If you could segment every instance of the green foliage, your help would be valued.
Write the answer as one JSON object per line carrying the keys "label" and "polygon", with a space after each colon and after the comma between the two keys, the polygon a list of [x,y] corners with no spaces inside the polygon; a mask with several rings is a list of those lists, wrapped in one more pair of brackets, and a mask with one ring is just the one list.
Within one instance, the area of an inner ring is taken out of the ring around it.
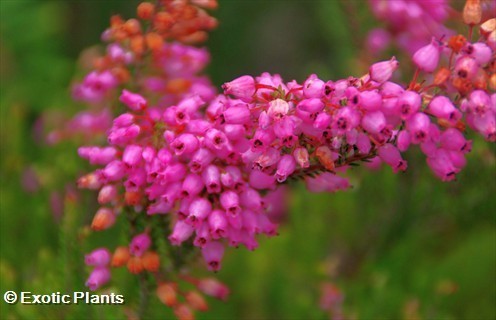
{"label": "green foliage", "polygon": [[[210,300],[210,312],[198,315],[198,319],[327,319],[327,315],[318,308],[320,283],[331,280],[344,292],[344,313],[353,319],[496,319],[494,303],[496,299],[495,148],[477,140],[468,166],[455,183],[438,182],[428,171],[419,154],[409,153],[410,168],[406,174],[394,175],[388,170],[368,172],[361,166],[353,170],[353,190],[336,194],[310,194],[299,184],[288,199],[290,210],[287,224],[280,229],[280,235],[268,240],[260,238],[260,248],[253,252],[242,249],[230,249],[217,276],[232,288],[228,303]],[[10,290],[38,293],[85,291],[84,282],[89,272],[83,264],[83,255],[103,243],[112,248],[127,241],[120,231],[127,226],[123,220],[109,232],[88,234],[88,225],[96,208],[92,192],[73,192],[76,177],[90,168],[76,156],[76,146],[70,142],[51,147],[39,142],[39,133],[33,135],[33,128],[42,111],[58,110],[67,115],[77,112],[67,91],[74,68],[75,54],[89,44],[98,42],[98,32],[103,29],[111,12],[132,12],[133,3],[91,1],[81,2],[0,0],[1,61],[0,76],[1,157],[0,240],[0,293]],[[351,35],[343,9],[336,1],[306,2],[251,1],[247,2],[221,1],[218,15],[221,25],[207,45],[212,49],[213,61],[210,70],[217,85],[241,74],[268,70],[301,79],[309,71],[331,76],[343,75],[352,63],[348,59],[358,48],[346,39]],[[0,304],[0,319],[124,319],[140,308],[139,279],[121,269],[113,272],[113,284],[102,291],[124,294],[126,306],[85,305],[33,306]],[[145,319],[172,318],[172,312],[158,301],[151,290]],[[29,193],[22,187],[21,178],[26,168],[32,168],[38,178],[39,189]],[[53,215],[49,200],[54,191],[62,195],[63,213],[61,218]],[[288,28],[283,38],[288,52],[269,46],[276,34]],[[81,22],[74,27],[70,18],[73,11],[81,8]],[[279,52],[286,67],[270,64],[279,57],[271,51]],[[197,265],[198,273],[208,275],[202,265]],[[166,250],[164,245],[159,243],[159,251]]]}

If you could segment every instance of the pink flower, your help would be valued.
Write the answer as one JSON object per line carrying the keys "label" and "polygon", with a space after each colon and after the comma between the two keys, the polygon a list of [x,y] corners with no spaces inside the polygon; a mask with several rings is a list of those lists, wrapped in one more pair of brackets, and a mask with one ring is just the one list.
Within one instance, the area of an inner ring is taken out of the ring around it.
{"label": "pink flower", "polygon": [[146,233],[142,233],[133,237],[130,244],[129,249],[130,249],[130,253],[136,256],[141,256],[151,246],[151,240],[150,236]]}
{"label": "pink flower", "polygon": [[202,249],[202,254],[207,265],[210,271],[216,271],[220,270],[221,265],[221,261],[224,253],[224,246],[222,243],[215,241],[211,241],[205,245]]}
{"label": "pink flower", "polygon": [[437,67],[439,63],[440,53],[441,49],[438,41],[434,37],[431,42],[431,43],[417,50],[413,56],[413,61],[417,66],[420,69],[426,72],[430,73],[434,71]]}
{"label": "pink flower", "polygon": [[255,93],[255,80],[250,76],[242,76],[232,81],[225,83],[222,87],[226,95],[228,94],[232,95],[236,98],[240,99],[245,102],[251,102],[252,98]]}
{"label": "pink flower", "polygon": [[380,62],[374,64],[370,67],[369,72],[371,80],[381,83],[388,81],[392,76],[393,72],[399,67],[399,64],[395,57],[393,57],[389,60]]}
{"label": "pink flower", "polygon": [[145,109],[147,105],[147,102],[144,97],[138,94],[130,92],[130,91],[124,89],[121,94],[119,100],[127,106],[132,110],[135,111],[139,111]]}
{"label": "pink flower", "polygon": [[91,291],[95,291],[96,290],[105,284],[110,280],[111,275],[109,270],[105,267],[96,267],[91,273],[87,280],[85,284]]}
{"label": "pink flower", "polygon": [[107,248],[98,248],[93,251],[85,256],[85,264],[89,266],[99,267],[103,267],[108,265],[110,262],[111,255]]}

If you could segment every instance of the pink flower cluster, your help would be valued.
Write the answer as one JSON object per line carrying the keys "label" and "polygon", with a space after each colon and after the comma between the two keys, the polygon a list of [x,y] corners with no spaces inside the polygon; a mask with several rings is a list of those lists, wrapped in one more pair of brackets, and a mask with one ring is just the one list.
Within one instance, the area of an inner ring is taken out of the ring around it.
{"label": "pink flower cluster", "polygon": [[[176,247],[188,241],[200,249],[209,271],[220,270],[225,247],[243,245],[251,251],[258,247],[257,234],[277,235],[277,226],[274,217],[280,209],[281,186],[292,180],[305,180],[308,190],[315,192],[333,192],[347,189],[350,185],[344,174],[357,163],[385,163],[396,173],[407,169],[407,162],[401,154],[414,146],[419,146],[434,174],[443,181],[453,180],[465,165],[465,156],[471,149],[471,141],[465,137],[466,124],[489,141],[496,142],[496,95],[488,92],[496,87],[494,30],[481,29],[481,39],[473,43],[461,36],[447,38],[436,37],[420,46],[415,41],[425,40],[426,29],[403,43],[412,53],[417,71],[407,86],[394,78],[400,63],[394,58],[371,65],[366,75],[333,81],[321,79],[314,73],[301,83],[284,81],[279,75],[264,73],[257,77],[243,75],[223,85],[224,94],[217,94],[207,78],[199,74],[209,60],[208,51],[176,43],[151,43],[154,49],[150,59],[137,62],[132,85],[125,86],[125,74],[105,69],[92,72],[74,90],[77,99],[106,108],[120,110],[105,133],[109,145],[80,147],[79,155],[100,168],[80,178],[79,186],[99,191],[98,202],[102,205],[91,224],[94,230],[103,230],[112,226],[123,211],[135,210],[133,215],[170,222],[169,243]],[[372,1],[377,13],[392,17],[397,30],[411,29],[420,19],[444,32],[441,22],[446,18],[446,0],[434,1]],[[127,266],[131,273],[159,271],[160,260],[149,231],[156,226],[147,225],[142,231],[135,228],[130,246],[115,250],[111,266]],[[94,267],[87,284],[92,291],[109,280],[109,251],[98,249],[87,256],[86,264]],[[114,43],[109,45],[106,63],[112,66],[134,64],[135,55]],[[170,306],[176,305],[177,287],[167,283],[160,286],[160,299]]]}
{"label": "pink flower cluster", "polygon": [[376,18],[386,23],[386,27],[374,29],[369,32],[366,42],[367,47],[373,55],[377,55],[384,51],[392,42],[408,53],[412,54],[433,37],[439,38],[453,34],[454,32],[445,27],[445,23],[450,13],[449,0],[396,0],[392,1],[384,0],[369,0],[369,4]]}

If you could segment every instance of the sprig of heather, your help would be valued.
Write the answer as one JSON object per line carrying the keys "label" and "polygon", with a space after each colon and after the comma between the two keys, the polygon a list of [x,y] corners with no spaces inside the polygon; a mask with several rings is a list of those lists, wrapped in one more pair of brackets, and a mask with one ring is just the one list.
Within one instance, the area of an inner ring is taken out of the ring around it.
{"label": "sprig of heather", "polygon": [[[220,270],[226,246],[244,246],[251,251],[258,247],[257,235],[277,235],[277,225],[271,217],[280,212],[282,186],[293,180],[304,180],[309,190],[315,192],[333,192],[350,188],[344,173],[361,162],[385,163],[395,172],[407,170],[407,162],[401,153],[418,144],[432,172],[443,181],[452,181],[465,165],[465,156],[471,149],[471,141],[465,137],[467,126],[493,143],[496,139],[496,95],[489,92],[495,90],[495,51],[496,19],[485,21],[479,28],[480,38],[473,42],[461,35],[433,38],[431,42],[415,51],[412,62],[418,69],[407,84],[396,81],[395,72],[400,66],[395,57],[371,65],[366,75],[337,80],[324,80],[313,74],[302,83],[295,81],[285,82],[280,76],[264,73],[257,77],[244,75],[224,84],[222,94],[216,94],[206,77],[197,76],[209,59],[206,51],[167,40],[191,40],[171,24],[164,23],[187,15],[184,11],[169,21],[165,18],[177,11],[176,1],[162,1],[158,7],[145,3],[138,6],[138,15],[146,24],[133,20],[112,19],[111,28],[104,33],[104,39],[110,42],[107,54],[97,62],[97,70],[91,73],[75,88],[76,98],[101,107],[111,105],[117,114],[106,132],[108,145],[80,147],[79,154],[101,168],[80,178],[79,187],[99,190],[98,201],[101,205],[92,222],[93,230],[104,230],[111,227],[120,216],[132,216],[133,233],[130,246],[119,246],[112,255],[103,247],[88,255],[86,263],[95,269],[86,283],[93,291],[110,280],[109,267],[126,266],[132,274],[147,272],[157,280],[157,296],[165,304],[174,308],[178,317],[188,318],[192,309],[205,310],[205,304],[198,292],[183,292],[169,270],[164,269],[157,233],[167,238],[170,248],[187,243],[200,249],[208,270]],[[181,276],[180,280],[193,284],[202,292],[224,299],[228,289],[217,283]],[[213,26],[212,20],[198,11],[204,22],[197,25],[198,33]],[[187,10],[201,10],[191,4],[210,5],[211,1],[192,1]],[[471,31],[478,24],[472,16],[467,15]]]}

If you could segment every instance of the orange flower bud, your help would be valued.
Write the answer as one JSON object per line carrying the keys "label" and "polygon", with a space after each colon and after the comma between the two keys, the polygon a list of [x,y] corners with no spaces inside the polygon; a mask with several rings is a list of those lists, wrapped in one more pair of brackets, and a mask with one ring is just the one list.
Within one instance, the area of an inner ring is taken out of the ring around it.
{"label": "orange flower bud", "polygon": [[125,83],[129,81],[130,79],[130,74],[128,70],[122,67],[116,67],[111,70],[111,71],[114,76],[118,79],[120,83]]}
{"label": "orange flower bud", "polygon": [[193,309],[201,311],[206,311],[208,310],[208,306],[203,296],[199,292],[195,291],[190,291],[186,293],[185,298],[187,302]]}
{"label": "orange flower bud", "polygon": [[133,52],[137,55],[140,56],[144,53],[145,49],[145,41],[143,36],[137,35],[139,36],[135,36],[130,39],[130,47]]}
{"label": "orange flower bud", "polygon": [[467,79],[459,77],[455,77],[452,81],[452,85],[457,89],[462,96],[464,96],[468,94],[472,89],[472,83]]}
{"label": "orange flower bud", "polygon": [[107,229],[114,225],[116,218],[116,216],[113,210],[108,208],[103,207],[99,209],[98,209],[92,221],[91,228],[96,231],[99,231]]}
{"label": "orange flower bud", "polygon": [[150,272],[156,272],[159,270],[160,264],[160,260],[159,255],[155,252],[149,251],[145,253],[144,253],[142,257],[141,258],[144,269]]}
{"label": "orange flower bud", "polygon": [[130,206],[134,206],[140,204],[142,197],[141,193],[136,191],[137,192],[126,191],[124,196],[125,204]]}
{"label": "orange flower bud", "polygon": [[433,83],[436,85],[440,85],[445,83],[449,78],[451,73],[450,74],[450,70],[444,67],[441,67],[436,73],[434,77]]}
{"label": "orange flower bud", "polygon": [[466,42],[466,38],[462,35],[453,35],[455,36],[451,36],[448,41],[448,47],[452,49],[455,53],[458,53],[465,44]]}
{"label": "orange flower bud", "polygon": [[195,318],[193,312],[190,307],[185,304],[181,304],[174,308],[174,313],[178,320],[194,320]]}
{"label": "orange flower bud", "polygon": [[101,188],[102,184],[98,176],[94,173],[89,173],[84,176],[80,177],[77,182],[78,187],[87,189],[94,190]]}
{"label": "orange flower bud", "polygon": [[481,22],[482,14],[482,8],[480,2],[480,0],[467,0],[464,7],[463,12],[463,20],[465,24],[470,25],[472,26],[480,23]]}
{"label": "orange flower bud", "polygon": [[140,19],[147,20],[151,19],[155,11],[155,5],[151,3],[147,2],[143,2],[139,4],[137,8],[137,15]]}
{"label": "orange flower bud", "polygon": [[124,30],[127,34],[131,35],[135,35],[141,32],[141,27],[140,22],[136,19],[130,19],[126,21],[124,25]]}
{"label": "orange flower bud", "polygon": [[171,15],[170,13],[166,12],[160,12],[156,14],[154,22],[154,25],[157,30],[162,32],[167,30],[174,24],[175,20]]}
{"label": "orange flower bud", "polygon": [[204,31],[197,31],[195,32],[185,36],[180,37],[178,40],[179,40],[182,42],[189,44],[194,44],[204,42],[208,39],[208,33]]}
{"label": "orange flower bud", "polygon": [[127,263],[127,267],[130,273],[137,274],[143,271],[143,266],[142,262],[141,257],[133,256],[131,257],[130,257]]}
{"label": "orange flower bud", "polygon": [[321,164],[329,171],[333,171],[335,169],[335,165],[333,160],[332,157],[332,153],[330,149],[326,146],[321,146],[317,148],[316,152],[316,156]]}
{"label": "orange flower bud", "polygon": [[153,51],[161,49],[163,45],[163,38],[158,34],[153,32],[149,32],[151,33],[146,34],[145,39],[146,39],[146,43],[148,48]]}
{"label": "orange flower bud", "polygon": [[182,93],[186,91],[190,88],[192,82],[186,79],[179,78],[177,79],[172,79],[167,82],[166,87],[165,89],[167,93],[174,94],[178,94]]}
{"label": "orange flower bud", "polygon": [[121,246],[116,248],[112,257],[111,266],[114,267],[119,267],[123,266],[127,264],[130,257],[129,248],[126,246]]}
{"label": "orange flower bud", "polygon": [[156,293],[158,297],[161,302],[169,307],[174,307],[177,303],[177,289],[175,284],[173,283],[162,283],[157,287],[156,292]]}
{"label": "orange flower bud", "polygon": [[124,22],[124,21],[120,15],[112,15],[110,19],[110,24],[111,28],[118,28],[125,23]]}

